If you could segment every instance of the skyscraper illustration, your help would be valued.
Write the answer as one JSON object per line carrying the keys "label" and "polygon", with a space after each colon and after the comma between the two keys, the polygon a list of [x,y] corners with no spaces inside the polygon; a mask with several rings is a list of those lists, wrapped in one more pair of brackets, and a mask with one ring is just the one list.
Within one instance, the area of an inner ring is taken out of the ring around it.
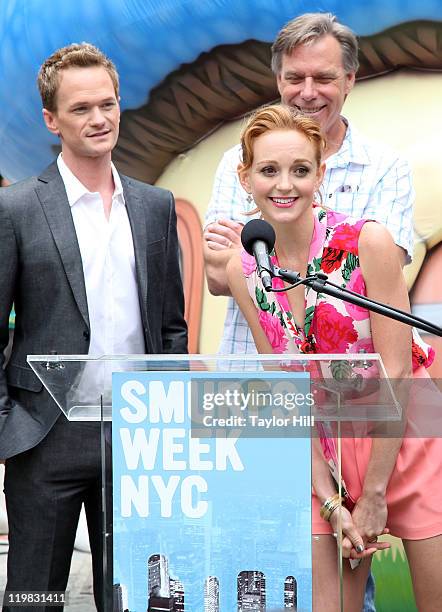
{"label": "skyscraper illustration", "polygon": [[173,599],[170,597],[165,598],[163,597],[156,597],[152,595],[149,597],[148,612],[174,612]]}
{"label": "skyscraper illustration", "polygon": [[114,584],[113,587],[113,612],[123,612],[123,599],[121,585],[119,584]]}
{"label": "skyscraper illustration", "polygon": [[204,585],[204,612],[220,612],[219,601],[219,579],[215,576],[210,576],[206,578]]}
{"label": "skyscraper illustration", "polygon": [[152,594],[158,597],[169,597],[170,593],[170,586],[168,562],[167,558],[161,554],[154,554],[149,557],[148,562],[148,595]]}
{"label": "skyscraper illustration", "polygon": [[183,583],[179,580],[174,578],[170,578],[170,595],[173,601],[173,608],[174,612],[185,612],[184,594],[184,588]]}
{"label": "skyscraper illustration", "polygon": [[165,555],[159,554],[153,554],[148,559],[148,603],[147,612],[185,612],[185,600],[184,585],[180,579],[170,577],[169,570],[169,560]]}
{"label": "skyscraper illustration", "polygon": [[295,611],[297,610],[297,584],[296,579],[292,576],[287,576],[284,582],[284,609]]}
{"label": "skyscraper illustration", "polygon": [[237,598],[238,612],[266,612],[266,583],[264,574],[259,571],[243,571],[238,574],[237,583]]}
{"label": "skyscraper illustration", "polygon": [[113,585],[113,612],[128,612],[128,606],[127,602],[128,598],[127,589],[126,585],[117,583]]}

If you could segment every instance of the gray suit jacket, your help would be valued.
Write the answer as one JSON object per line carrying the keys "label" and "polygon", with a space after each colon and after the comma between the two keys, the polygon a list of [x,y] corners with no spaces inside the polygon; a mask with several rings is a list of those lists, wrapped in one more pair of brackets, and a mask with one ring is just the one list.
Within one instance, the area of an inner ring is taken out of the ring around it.
{"label": "gray suit jacket", "polygon": [[[87,300],[80,252],[64,184],[54,162],[37,178],[28,179],[0,191],[0,366],[4,364],[3,353],[8,341],[8,316],[14,302],[16,313],[16,323],[11,357],[5,370],[0,367],[0,458],[6,458],[33,447],[47,434],[61,412],[27,364],[27,354],[88,354],[90,331]],[[174,201],[170,192],[121,176],[123,190],[133,238],[139,299],[147,353],[187,353],[187,328],[183,316],[184,304],[179,262]]]}

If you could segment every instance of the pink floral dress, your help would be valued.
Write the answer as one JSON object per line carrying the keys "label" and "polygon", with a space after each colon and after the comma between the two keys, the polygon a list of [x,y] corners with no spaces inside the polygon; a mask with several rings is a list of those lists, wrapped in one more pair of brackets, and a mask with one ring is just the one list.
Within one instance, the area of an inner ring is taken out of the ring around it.
{"label": "pink floral dress", "polygon": [[[370,314],[368,310],[305,288],[305,319],[302,327],[294,319],[286,293],[265,292],[258,274],[254,258],[243,251],[241,256],[243,269],[249,293],[256,307],[260,324],[270,342],[274,353],[286,354],[301,353],[375,353],[371,337]],[[442,532],[442,492],[433,507],[419,510],[420,496],[416,490],[427,491],[432,478],[440,479],[442,471],[442,439],[428,440],[415,436],[413,440],[405,438],[395,470],[390,480],[387,498],[389,505],[389,526],[392,533],[399,537],[418,539]],[[366,295],[365,283],[360,269],[358,246],[360,232],[367,220],[356,219],[313,205],[314,229],[309,254],[307,274],[325,272],[331,282],[360,294]],[[344,479],[352,499],[357,500],[361,493],[361,489],[370,455],[371,439],[344,438],[342,442]],[[412,352],[413,370],[420,373],[434,361],[434,351],[413,331]],[[335,440],[320,433],[324,455],[332,470],[336,460]],[[330,533],[330,525],[319,518],[319,502],[313,494],[313,533]],[[278,289],[284,287],[283,280],[274,278],[272,287]],[[412,505],[414,525],[410,527],[410,510]],[[277,257],[274,253],[271,258],[273,264],[279,266]],[[418,460],[423,456],[434,460],[423,463]],[[410,482],[409,474],[421,482]],[[436,512],[439,518],[435,521],[434,516]]]}
{"label": "pink floral dress", "polygon": [[[306,288],[305,297],[305,320],[302,328],[294,320],[286,293],[266,293],[258,276],[254,258],[242,251],[242,265],[250,295],[256,306],[260,324],[270,342],[274,353],[344,353],[375,352],[371,338],[370,315],[368,310]],[[358,244],[360,232],[367,220],[355,219],[314,205],[314,230],[310,248],[307,275],[321,272],[326,273],[330,281],[342,287],[365,296],[365,284],[360,268],[358,252]],[[429,367],[434,359],[434,350],[414,333],[413,344],[413,370],[421,366]],[[282,279],[273,278],[273,288],[278,289],[284,286]],[[279,265],[276,255],[271,255],[273,265]]]}

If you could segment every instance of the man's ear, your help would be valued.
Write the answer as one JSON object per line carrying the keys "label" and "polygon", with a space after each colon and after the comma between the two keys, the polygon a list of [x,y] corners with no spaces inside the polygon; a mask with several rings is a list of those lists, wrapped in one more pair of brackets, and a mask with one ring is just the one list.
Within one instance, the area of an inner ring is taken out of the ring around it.
{"label": "man's ear", "polygon": [[317,182],[315,191],[319,191],[320,188],[325,174],[326,168],[326,163],[324,162],[323,161],[318,169],[317,176]]}
{"label": "man's ear", "polygon": [[60,136],[60,132],[58,128],[58,124],[56,116],[56,113],[50,111],[44,108],[43,107],[42,112],[44,121],[48,130],[56,136]]}
{"label": "man's ear", "polygon": [[282,95],[282,73],[283,72],[279,71],[276,76],[276,83],[279,94]]}
{"label": "man's ear", "polygon": [[251,190],[249,178],[249,171],[244,168],[243,164],[240,163],[237,168],[237,171],[240,183],[245,191],[250,194]]}
{"label": "man's ear", "polygon": [[350,72],[345,75],[345,80],[346,78],[345,85],[345,94],[348,95],[353,88],[353,87],[355,83],[355,74],[354,72]]}

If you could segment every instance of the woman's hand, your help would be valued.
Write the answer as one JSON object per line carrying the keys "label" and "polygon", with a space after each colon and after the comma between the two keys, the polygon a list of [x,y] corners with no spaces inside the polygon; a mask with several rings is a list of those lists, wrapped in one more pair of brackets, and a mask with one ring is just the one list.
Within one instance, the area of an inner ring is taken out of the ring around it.
{"label": "woman's hand", "polygon": [[384,534],[387,520],[388,510],[385,495],[380,493],[363,493],[357,502],[353,510],[352,515],[353,522],[358,532],[363,539],[365,546],[369,545],[380,535]]}
{"label": "woman's hand", "polygon": [[[391,547],[388,542],[380,542],[374,541],[369,543],[359,531],[355,523],[352,515],[344,505],[334,510],[330,518],[330,523],[335,533],[339,533],[339,519],[341,522],[341,527],[343,535],[342,544],[342,557],[350,559],[361,559],[372,556],[376,551]],[[388,533],[388,529],[382,529],[377,535]]]}

